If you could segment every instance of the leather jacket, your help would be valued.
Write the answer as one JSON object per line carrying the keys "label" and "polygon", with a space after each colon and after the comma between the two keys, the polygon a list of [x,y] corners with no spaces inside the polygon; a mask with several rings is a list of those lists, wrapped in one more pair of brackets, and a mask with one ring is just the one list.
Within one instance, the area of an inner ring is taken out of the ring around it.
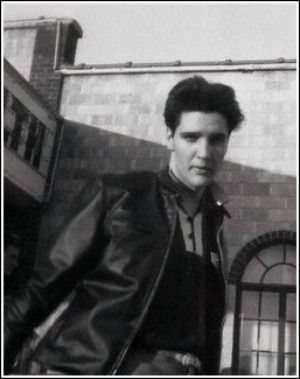
{"label": "leather jacket", "polygon": [[[159,175],[147,172],[105,175],[88,186],[77,203],[79,208],[76,213],[53,240],[47,252],[37,256],[34,274],[27,287],[5,306],[5,363],[8,371],[11,366],[19,349],[29,332],[47,317],[70,291],[74,291],[75,295],[67,308],[51,327],[34,352],[34,359],[47,365],[52,369],[71,375],[112,375],[116,374],[143,322],[162,278],[174,236],[177,216],[176,201],[177,194],[165,170]],[[220,356],[222,324],[225,311],[225,283],[222,267],[220,244],[218,240],[225,210],[224,205],[217,204],[209,191],[204,249],[216,252],[221,257],[216,271],[215,288],[218,294],[211,310],[207,349],[206,374],[217,374]]]}

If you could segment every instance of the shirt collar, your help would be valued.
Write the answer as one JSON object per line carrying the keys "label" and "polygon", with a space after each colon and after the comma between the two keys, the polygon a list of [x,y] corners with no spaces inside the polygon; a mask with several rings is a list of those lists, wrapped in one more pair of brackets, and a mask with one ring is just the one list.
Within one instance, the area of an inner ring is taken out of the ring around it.
{"label": "shirt collar", "polygon": [[216,205],[217,206],[222,209],[225,215],[229,218],[231,218],[231,216],[230,214],[224,205],[228,203],[230,201],[221,187],[217,182],[213,182],[210,186],[210,191],[212,195],[212,197]]}
{"label": "shirt collar", "polygon": [[217,182],[213,182],[210,186],[210,190],[215,201],[218,206],[222,206],[227,203],[228,203],[229,200],[222,188]]}
{"label": "shirt collar", "polygon": [[[213,182],[210,186],[207,187],[199,201],[205,203],[204,206],[212,206],[222,211],[227,217],[231,218],[231,216],[227,209],[223,206],[228,203],[228,198],[221,187],[217,182]],[[174,193],[175,193],[179,199],[185,192],[191,194],[194,192],[182,182],[178,180],[174,173],[173,174],[168,166],[160,173],[160,181],[165,188]]]}

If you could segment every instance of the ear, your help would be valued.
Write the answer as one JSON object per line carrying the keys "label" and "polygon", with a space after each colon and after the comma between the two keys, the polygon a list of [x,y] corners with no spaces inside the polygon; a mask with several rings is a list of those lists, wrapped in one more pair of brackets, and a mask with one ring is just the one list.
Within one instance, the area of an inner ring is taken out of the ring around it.
{"label": "ear", "polygon": [[174,150],[174,146],[173,133],[169,127],[167,127],[167,148],[171,151],[173,151]]}

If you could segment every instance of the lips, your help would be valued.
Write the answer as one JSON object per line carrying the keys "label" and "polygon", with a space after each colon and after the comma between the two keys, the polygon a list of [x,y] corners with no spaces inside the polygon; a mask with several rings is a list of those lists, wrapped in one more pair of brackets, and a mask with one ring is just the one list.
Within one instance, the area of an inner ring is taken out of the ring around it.
{"label": "lips", "polygon": [[197,174],[204,175],[210,175],[214,172],[213,171],[210,167],[204,166],[192,166],[193,172],[194,170]]}

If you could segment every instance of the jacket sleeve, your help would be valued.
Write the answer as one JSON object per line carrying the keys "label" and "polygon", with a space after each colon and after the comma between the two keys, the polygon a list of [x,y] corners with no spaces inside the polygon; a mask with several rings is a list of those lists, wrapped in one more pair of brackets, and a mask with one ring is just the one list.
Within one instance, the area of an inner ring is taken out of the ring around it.
{"label": "jacket sleeve", "polygon": [[101,230],[99,230],[106,213],[106,197],[103,182],[99,181],[88,185],[76,202],[77,210],[58,234],[52,241],[46,251],[40,252],[37,256],[32,277],[25,288],[16,295],[6,301],[4,313],[4,339],[5,361],[5,371],[9,372],[24,341],[31,333],[33,329],[43,321],[84,275],[95,263],[95,259],[99,260],[99,239],[101,239]]}

